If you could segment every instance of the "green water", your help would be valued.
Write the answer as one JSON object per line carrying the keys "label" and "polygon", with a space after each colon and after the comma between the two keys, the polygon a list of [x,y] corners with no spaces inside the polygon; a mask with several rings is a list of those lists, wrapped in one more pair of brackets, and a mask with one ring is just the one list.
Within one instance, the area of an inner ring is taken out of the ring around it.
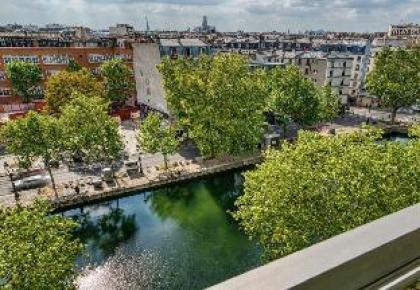
{"label": "green water", "polygon": [[[240,173],[231,173],[203,180],[145,193],[139,193],[128,197],[71,210],[65,212],[65,216],[72,216],[81,222],[82,226],[76,233],[86,245],[86,253],[80,257],[77,263],[82,274],[78,284],[81,289],[202,289],[258,266],[260,262],[260,249],[243,234],[227,212],[233,209],[235,200],[242,189],[242,178]],[[89,270],[84,269],[90,264]]]}

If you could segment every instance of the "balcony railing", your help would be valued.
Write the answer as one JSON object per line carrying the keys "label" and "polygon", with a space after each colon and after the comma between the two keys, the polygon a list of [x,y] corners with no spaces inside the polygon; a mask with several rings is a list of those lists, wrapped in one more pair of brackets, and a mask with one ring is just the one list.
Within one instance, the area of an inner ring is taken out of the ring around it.
{"label": "balcony railing", "polygon": [[338,289],[342,290],[359,289],[403,289],[420,278],[420,203],[379,219],[324,241],[258,268],[209,288],[213,290],[229,290],[234,289],[249,290],[253,289],[260,290],[302,289],[321,290]]}

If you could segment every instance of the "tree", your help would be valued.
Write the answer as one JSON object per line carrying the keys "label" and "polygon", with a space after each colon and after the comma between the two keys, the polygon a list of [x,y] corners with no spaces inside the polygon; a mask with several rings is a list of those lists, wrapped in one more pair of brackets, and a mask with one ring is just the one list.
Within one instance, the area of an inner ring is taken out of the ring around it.
{"label": "tree", "polygon": [[326,122],[334,120],[339,113],[340,109],[340,101],[337,94],[333,92],[330,86],[322,86],[317,88],[317,94],[319,103],[318,120],[320,122]]}
{"label": "tree", "polygon": [[317,91],[314,83],[310,80],[305,78],[296,66],[289,66],[285,68],[278,68],[271,71],[269,78],[269,87],[270,93],[268,103],[268,110],[274,113],[278,121],[286,126],[289,121],[292,121],[301,125],[312,125],[319,120],[320,102],[320,98],[321,94],[317,95]]}
{"label": "tree", "polygon": [[117,121],[110,117],[107,113],[108,103],[101,98],[93,96],[87,96],[80,93],[74,93],[71,97],[70,102],[63,108],[60,120],[63,126],[63,132],[65,143],[65,148],[73,154],[80,157],[87,163],[91,162],[102,161],[110,162],[115,159],[120,157],[123,147]]}
{"label": "tree", "polygon": [[376,131],[360,132],[329,137],[325,137],[316,133],[301,131],[296,144],[285,143],[280,151],[270,151],[265,155],[265,160],[257,169],[245,173],[244,195],[238,198],[236,203],[238,210],[233,214],[247,234],[261,243],[266,259],[273,259],[283,256],[401,209],[420,201],[420,144],[419,140],[410,141],[408,145],[402,145],[397,142],[376,142],[380,134]]}
{"label": "tree", "polygon": [[156,113],[150,113],[144,121],[140,125],[138,137],[139,144],[142,149],[149,153],[156,153],[161,152],[164,158],[164,165],[165,169],[168,169],[168,155],[175,153],[179,146],[179,141],[176,137],[176,131],[170,126],[164,124],[161,115]]}
{"label": "tree", "polygon": [[125,65],[121,59],[115,58],[102,64],[100,68],[101,75],[104,79],[105,91],[106,96],[109,101],[114,103],[119,107],[123,105],[130,95],[131,96],[135,91],[135,85],[133,77],[133,71],[129,67]]}
{"label": "tree", "polygon": [[76,71],[62,71],[57,74],[50,77],[46,84],[46,95],[47,111],[51,114],[60,114],[63,106],[69,103],[74,93],[78,92],[90,97],[97,96],[102,96],[104,88],[102,83],[97,80],[87,69],[83,69]]}
{"label": "tree", "polygon": [[82,66],[73,59],[70,59],[68,65],[67,69],[66,70],[70,72],[74,72],[79,71],[82,69]]}
{"label": "tree", "polygon": [[225,153],[237,155],[255,149],[260,142],[263,134],[264,116],[263,112],[266,100],[266,94],[264,76],[262,71],[250,72],[247,60],[239,55],[229,54],[225,55],[218,55],[213,58],[203,56],[197,60],[164,60],[158,68],[163,75],[166,97],[169,108],[174,115],[180,127],[185,130],[196,143],[202,154],[214,157]]}
{"label": "tree", "polygon": [[10,80],[14,93],[23,98],[28,104],[31,99],[40,96],[37,90],[42,78],[42,73],[40,68],[37,64],[24,62],[20,61],[14,61],[6,65],[6,77]]}
{"label": "tree", "polygon": [[27,116],[24,118],[9,122],[2,128],[1,133],[2,140],[6,146],[8,152],[18,156],[20,160],[23,160],[25,164],[30,165],[34,158],[41,158],[50,176],[54,191],[57,197],[57,192],[51,166],[52,161],[57,160],[60,152],[63,150],[62,129],[57,119],[51,116],[43,115],[33,112],[29,112]]}
{"label": "tree", "polygon": [[382,100],[384,106],[392,109],[391,122],[394,123],[398,109],[413,105],[419,100],[420,92],[420,63],[420,49],[409,50],[399,49],[394,50],[388,49],[384,49],[379,54],[375,60],[375,64],[374,68],[367,78],[367,88],[369,92]]}
{"label": "tree", "polygon": [[4,284],[2,289],[73,289],[73,279],[75,275],[75,259],[81,252],[83,248],[81,243],[73,237],[72,232],[78,225],[69,218],[64,218],[58,215],[49,215],[51,208],[45,203],[38,202],[31,207],[0,208],[0,237],[1,241],[0,254],[0,278]]}

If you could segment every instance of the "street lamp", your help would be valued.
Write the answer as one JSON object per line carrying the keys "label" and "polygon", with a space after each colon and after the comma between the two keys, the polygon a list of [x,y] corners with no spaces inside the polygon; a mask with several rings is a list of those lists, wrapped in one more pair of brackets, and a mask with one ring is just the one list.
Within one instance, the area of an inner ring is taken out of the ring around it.
{"label": "street lamp", "polygon": [[13,180],[13,174],[9,165],[5,160],[4,164],[4,168],[6,171],[10,179],[12,186],[16,203],[18,202],[19,198],[18,192],[17,192],[14,181]]}

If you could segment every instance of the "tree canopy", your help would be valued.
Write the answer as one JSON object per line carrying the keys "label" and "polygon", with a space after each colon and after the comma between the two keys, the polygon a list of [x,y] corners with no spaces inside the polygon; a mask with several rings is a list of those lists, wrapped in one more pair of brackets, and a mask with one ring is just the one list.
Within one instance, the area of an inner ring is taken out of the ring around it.
{"label": "tree canopy", "polygon": [[82,69],[82,66],[73,59],[70,59],[68,65],[67,69],[66,70],[70,72],[74,72],[78,71]]}
{"label": "tree canopy", "polygon": [[114,103],[119,106],[123,105],[126,100],[135,92],[135,83],[133,77],[133,71],[128,66],[124,64],[122,60],[117,58],[114,58],[102,64],[100,68],[101,75],[104,80],[105,91],[105,95],[109,101]]}
{"label": "tree canopy", "polygon": [[99,97],[103,95],[104,88],[102,83],[97,80],[87,69],[80,69],[82,70],[70,71],[64,70],[50,77],[49,78],[46,84],[46,92],[45,96],[47,105],[47,111],[51,114],[60,114],[63,106],[70,102],[74,93],[78,92],[90,97]]}
{"label": "tree canopy", "polygon": [[109,116],[107,112],[108,103],[101,98],[92,96],[87,96],[80,93],[75,93],[71,96],[71,100],[63,109],[60,119],[63,126],[65,145],[66,149],[72,153],[82,158],[85,162],[104,161],[108,162],[119,157],[124,147],[119,134],[117,121]]}
{"label": "tree canopy", "polygon": [[261,71],[250,72],[247,60],[240,55],[225,54],[212,57],[203,56],[197,60],[189,60],[181,59],[175,60],[165,59],[158,68],[163,75],[167,101],[170,110],[174,115],[182,128],[188,132],[190,136],[195,142],[203,155],[216,156],[224,153],[231,154],[238,154],[255,149],[262,138],[263,131],[264,117],[263,113],[266,99],[265,80]]}
{"label": "tree canopy", "polygon": [[7,64],[6,67],[6,77],[10,80],[14,93],[19,96],[24,98],[25,101],[28,102],[33,98],[39,97],[38,85],[40,85],[42,78],[42,72],[40,68],[37,64],[24,62],[20,61],[14,61]]}
{"label": "tree canopy", "polygon": [[275,114],[277,121],[284,123],[291,121],[303,126],[312,125],[320,121],[328,121],[337,116],[339,107],[339,100],[337,95],[332,92],[330,87],[316,87],[313,81],[304,77],[296,66],[289,66],[285,68],[277,68],[270,71],[268,78],[269,97],[268,102],[268,110]]}
{"label": "tree canopy", "polygon": [[45,203],[38,202],[32,207],[0,208],[0,238],[1,242],[0,253],[0,279],[3,284],[0,288],[5,289],[43,289],[47,290],[64,289],[73,289],[73,280],[75,273],[75,260],[82,250],[82,244],[73,237],[72,233],[78,224],[69,218],[64,218],[58,215],[49,215],[50,207]]}
{"label": "tree canopy", "polygon": [[143,150],[149,153],[162,153],[164,157],[165,170],[168,166],[167,156],[176,152],[179,147],[179,141],[176,137],[176,130],[169,125],[165,125],[162,118],[160,114],[156,113],[150,113],[144,121],[140,125],[138,139],[140,146]]}
{"label": "tree canopy", "polygon": [[394,123],[396,115],[398,109],[413,105],[420,100],[420,49],[409,50],[401,49],[390,49],[386,48],[380,52],[375,59],[374,68],[369,74],[367,78],[367,88],[370,93],[378,97],[382,100],[384,106],[392,109],[392,123]]}
{"label": "tree canopy", "polygon": [[63,140],[62,127],[57,119],[48,115],[44,115],[34,112],[29,112],[27,116],[24,118],[9,122],[1,129],[1,137],[2,141],[6,146],[8,152],[13,154],[21,160],[21,164],[25,164],[28,168],[31,165],[34,158],[41,158],[50,175],[54,190],[55,190],[55,184],[51,169],[51,162],[58,159],[59,154],[63,149]]}
{"label": "tree canopy", "polygon": [[238,208],[234,215],[249,236],[259,241],[263,247],[266,259],[273,259],[283,256],[411,205],[420,201],[420,142],[417,138],[403,146],[397,142],[376,142],[380,134],[376,131],[360,132],[329,137],[322,136],[316,133],[301,131],[295,144],[285,143],[280,151],[267,151],[264,162],[256,169],[245,173],[245,184],[244,195],[238,198],[236,203]]}

